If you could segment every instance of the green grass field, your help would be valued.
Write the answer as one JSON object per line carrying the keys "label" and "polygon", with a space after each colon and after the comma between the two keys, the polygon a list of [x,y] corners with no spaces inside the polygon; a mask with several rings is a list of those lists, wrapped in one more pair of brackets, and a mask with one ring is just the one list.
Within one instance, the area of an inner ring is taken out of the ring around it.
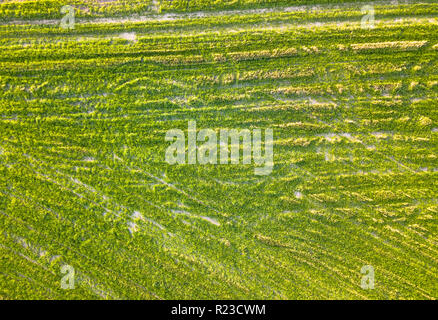
{"label": "green grass field", "polygon": [[[0,299],[438,299],[438,3],[434,1],[365,2],[361,1],[209,0],[137,1],[2,1],[0,12]],[[274,129],[274,167],[271,175],[255,176],[253,164],[208,165],[170,165],[165,162],[166,131],[174,128],[187,131],[188,120],[196,120],[198,129]],[[66,3],[76,8],[74,29],[61,29],[61,7]],[[363,4],[374,5],[376,25],[371,30],[361,25]],[[362,268],[368,265],[374,267],[374,289],[361,287]],[[75,289],[62,289],[65,264],[74,268]]]}

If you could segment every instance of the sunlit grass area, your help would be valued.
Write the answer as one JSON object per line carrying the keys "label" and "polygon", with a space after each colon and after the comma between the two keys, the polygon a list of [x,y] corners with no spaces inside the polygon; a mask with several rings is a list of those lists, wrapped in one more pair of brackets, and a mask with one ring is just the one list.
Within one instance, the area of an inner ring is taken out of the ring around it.
{"label": "sunlit grass area", "polygon": [[[364,24],[363,2],[329,1],[204,1],[2,1],[0,10],[0,299],[436,299],[438,295],[438,237],[437,233],[438,155],[438,4],[431,1],[376,2],[372,5],[375,15],[374,25]],[[174,128],[186,132],[190,120],[196,121],[197,129],[273,129],[273,172],[262,176],[254,174],[254,164],[170,164],[165,161],[167,131]],[[62,5],[75,7],[75,20],[70,29],[60,27]],[[362,288],[362,267],[371,265],[374,271],[374,288]],[[74,288],[63,289],[63,265],[74,270]]]}

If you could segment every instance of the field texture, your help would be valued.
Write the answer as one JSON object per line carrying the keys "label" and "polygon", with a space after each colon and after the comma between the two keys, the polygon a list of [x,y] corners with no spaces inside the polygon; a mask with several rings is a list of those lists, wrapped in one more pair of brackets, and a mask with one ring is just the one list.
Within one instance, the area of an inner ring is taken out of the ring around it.
{"label": "field texture", "polygon": [[[438,3],[434,1],[387,1],[381,2],[240,0],[98,1],[2,1],[0,12],[0,299],[438,299],[438,100]],[[169,164],[165,161],[167,129],[187,130],[188,121],[195,119],[198,129],[274,129],[274,167],[270,175],[254,175],[254,164]],[[75,28],[60,28],[63,4],[75,7]],[[375,28],[363,28],[361,6],[370,4],[375,13]],[[374,288],[362,287],[363,266],[374,270]],[[63,278],[74,270],[74,288],[65,288]]]}

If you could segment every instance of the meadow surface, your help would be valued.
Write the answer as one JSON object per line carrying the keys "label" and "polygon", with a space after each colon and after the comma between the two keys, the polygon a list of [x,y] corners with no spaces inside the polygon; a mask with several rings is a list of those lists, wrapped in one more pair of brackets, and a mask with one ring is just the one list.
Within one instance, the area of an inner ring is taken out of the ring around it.
{"label": "meadow surface", "polygon": [[[0,299],[436,299],[438,295],[438,151],[438,4],[434,1],[374,1],[375,27],[369,30],[361,26],[363,1],[208,0],[138,1],[43,1],[2,1],[0,11]],[[254,175],[254,165],[170,165],[165,162],[166,130],[177,128],[186,131],[188,120],[196,120],[198,128],[274,129],[274,169],[269,176]],[[75,29],[60,28],[61,5],[68,4],[76,8]],[[60,288],[63,265],[71,265],[75,271],[75,289]],[[361,288],[361,267],[371,265],[375,272],[375,289]]]}

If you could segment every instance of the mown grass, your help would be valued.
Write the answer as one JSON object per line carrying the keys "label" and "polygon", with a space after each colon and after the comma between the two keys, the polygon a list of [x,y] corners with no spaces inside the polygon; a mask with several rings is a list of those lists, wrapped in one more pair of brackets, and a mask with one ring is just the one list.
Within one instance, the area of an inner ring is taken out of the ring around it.
{"label": "mown grass", "polygon": [[[47,0],[48,11],[29,2],[7,4],[6,24],[0,26],[0,216],[1,230],[0,297],[7,299],[106,299],[256,298],[261,299],[437,299],[437,95],[438,91],[436,2],[393,5],[376,3],[376,28],[362,30],[360,4],[349,3],[339,8],[328,6],[309,12],[284,12],[281,7],[315,2],[251,1],[216,1],[217,6],[208,8],[208,1],[193,1],[194,5],[181,11],[268,8],[276,10],[194,17],[178,16],[171,21],[155,18],[149,21],[77,23],[74,30],[64,30],[55,24],[7,23],[11,19],[56,19],[61,4]],[[274,171],[267,177],[254,176],[253,165],[168,165],[164,160],[166,130],[173,128],[187,129],[187,120],[196,120],[198,128],[274,128]],[[90,18],[123,16],[135,13],[137,6],[116,3]],[[77,282],[75,290],[61,290],[61,265],[71,264],[76,270]],[[365,265],[373,265],[376,275],[375,290],[362,290],[360,269]],[[135,42],[122,38],[125,32],[135,33]]]}

